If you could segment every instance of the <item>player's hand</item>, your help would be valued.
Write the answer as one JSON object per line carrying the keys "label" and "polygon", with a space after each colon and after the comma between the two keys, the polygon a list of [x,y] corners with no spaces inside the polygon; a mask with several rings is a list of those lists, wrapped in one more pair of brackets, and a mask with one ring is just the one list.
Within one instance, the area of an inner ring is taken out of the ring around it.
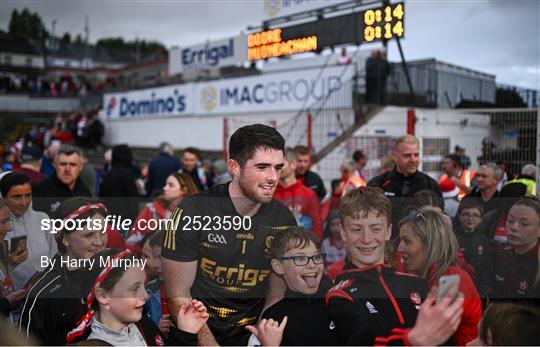
{"label": "player's hand", "polygon": [[17,247],[14,252],[9,252],[8,255],[8,261],[11,265],[16,266],[20,264],[26,260],[28,256],[28,251],[26,247],[26,243],[25,243],[20,242],[17,246]]}
{"label": "player's hand", "polygon": [[160,331],[164,334],[165,334],[169,333],[172,322],[169,314],[165,314],[167,315],[163,315],[158,324],[158,327]]}
{"label": "player's hand", "polygon": [[207,312],[206,308],[203,303],[195,299],[191,299],[189,303],[181,306],[180,307],[177,317],[177,325],[178,329],[194,334],[198,333],[201,328],[205,325],[207,321],[209,316]]}
{"label": "player's hand", "polygon": [[26,289],[21,289],[19,290],[9,294],[5,297],[7,300],[9,304],[10,308],[15,309],[19,306],[21,301],[25,298],[28,290]]}
{"label": "player's hand", "polygon": [[262,319],[256,327],[250,325],[246,326],[246,329],[256,336],[259,340],[263,346],[279,346],[282,340],[285,327],[287,323],[288,318],[289,317],[285,316],[281,323],[272,319]]}
{"label": "player's hand", "polygon": [[449,339],[457,329],[461,321],[463,310],[464,298],[463,294],[458,292],[458,284],[455,284],[448,292],[458,293],[454,296],[444,297],[436,304],[438,290],[435,286],[431,291],[425,301],[420,308],[416,323],[409,333],[408,338],[412,345],[440,345]]}

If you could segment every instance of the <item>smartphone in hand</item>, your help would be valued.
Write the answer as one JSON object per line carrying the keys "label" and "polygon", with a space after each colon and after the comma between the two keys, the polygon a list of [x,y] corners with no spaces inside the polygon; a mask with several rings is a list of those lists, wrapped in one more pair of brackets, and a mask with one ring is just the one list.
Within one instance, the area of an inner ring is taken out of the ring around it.
{"label": "smartphone in hand", "polygon": [[26,246],[22,249],[26,249],[27,235],[21,235],[19,236],[15,236],[11,238],[10,243],[10,253],[14,253],[17,249],[18,248],[20,243],[24,243],[25,245]]}
{"label": "smartphone in hand", "polygon": [[[450,275],[446,276],[441,276],[439,279],[439,285],[437,299],[437,304],[442,299],[446,297],[455,297],[459,288],[460,278],[458,275]],[[456,289],[452,289],[455,287]]]}

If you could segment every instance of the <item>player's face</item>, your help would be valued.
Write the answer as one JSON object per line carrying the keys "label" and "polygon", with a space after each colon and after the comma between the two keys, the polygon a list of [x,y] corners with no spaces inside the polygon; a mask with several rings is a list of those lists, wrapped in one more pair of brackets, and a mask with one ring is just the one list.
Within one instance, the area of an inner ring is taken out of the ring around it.
{"label": "player's face", "polygon": [[341,231],[342,240],[348,245],[348,255],[357,267],[361,268],[384,263],[384,255],[385,243],[390,239],[391,233],[391,227],[388,223],[386,216],[380,214],[376,211],[372,210],[364,217],[361,212],[356,219],[345,215]]}
{"label": "player's face", "polygon": [[284,165],[283,151],[272,149],[257,149],[252,158],[247,161],[244,167],[240,167],[240,171],[238,179],[239,186],[244,196],[257,203],[267,203],[271,201],[273,196]]}
{"label": "player's face", "polygon": [[540,219],[534,209],[528,206],[516,205],[510,209],[506,223],[506,230],[508,242],[510,245],[514,246],[517,253],[523,253],[527,251],[535,245],[540,235]]}
{"label": "player's face", "polygon": [[303,176],[308,170],[310,166],[310,155],[308,154],[304,155],[298,154],[296,156],[296,175],[299,176]]}
{"label": "player's face", "polygon": [[419,275],[423,272],[424,268],[425,258],[425,253],[423,245],[419,237],[411,231],[410,226],[406,224],[402,226],[399,232],[400,240],[398,251],[403,254],[403,262],[406,272]]}
{"label": "player's face", "polygon": [[396,165],[399,172],[407,176],[413,175],[417,170],[420,163],[419,150],[419,145],[415,144],[401,143],[398,147],[396,151],[394,156],[396,161]]}
{"label": "player's face", "polygon": [[56,173],[60,181],[64,184],[70,186],[75,183],[79,175],[83,165],[81,157],[77,153],[73,153],[69,155],[63,153],[57,156],[56,156],[54,165],[55,167]]}
{"label": "player's face", "polygon": [[138,267],[130,267],[122,276],[119,281],[108,294],[108,302],[110,306],[110,312],[114,319],[121,323],[126,325],[132,323],[140,321],[142,317],[143,306],[148,296],[144,286],[146,276],[144,270]]}
{"label": "player's face", "polygon": [[18,217],[24,215],[28,209],[32,200],[32,192],[30,182],[25,184],[13,186],[6,195],[5,200],[6,203],[13,214]]}
{"label": "player's face", "polygon": [[[288,287],[294,291],[306,294],[315,294],[318,290],[324,269],[324,262],[316,265],[311,258],[306,265],[302,266],[296,265],[293,259],[289,259],[279,261],[280,267],[276,269],[278,273],[283,275]],[[284,255],[284,257],[299,256],[305,256],[310,257],[321,253],[311,241],[305,248],[294,248],[288,251]]]}

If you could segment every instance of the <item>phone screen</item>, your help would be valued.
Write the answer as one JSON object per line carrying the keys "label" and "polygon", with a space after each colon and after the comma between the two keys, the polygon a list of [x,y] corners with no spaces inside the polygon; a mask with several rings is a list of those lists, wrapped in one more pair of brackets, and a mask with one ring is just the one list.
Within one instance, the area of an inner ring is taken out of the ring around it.
{"label": "phone screen", "polygon": [[19,243],[26,243],[27,241],[27,236],[25,235],[21,236],[18,236],[11,238],[10,243],[11,243],[10,252],[13,253],[19,247]]}
{"label": "phone screen", "polygon": [[437,301],[438,302],[443,298],[451,296],[453,296],[457,293],[450,293],[450,289],[457,283],[459,286],[460,278],[458,275],[451,275],[447,276],[441,276],[439,279],[439,285]]}

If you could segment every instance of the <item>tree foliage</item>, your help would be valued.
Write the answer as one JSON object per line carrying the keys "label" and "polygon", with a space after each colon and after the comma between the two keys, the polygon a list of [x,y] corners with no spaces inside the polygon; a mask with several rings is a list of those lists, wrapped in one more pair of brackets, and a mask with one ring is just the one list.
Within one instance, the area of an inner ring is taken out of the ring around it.
{"label": "tree foliage", "polygon": [[16,9],[12,10],[10,21],[8,27],[8,31],[11,36],[32,39],[42,39],[48,37],[49,34],[40,15],[36,12],[37,13],[30,12],[26,7],[20,12]]}
{"label": "tree foliage", "polygon": [[96,45],[103,47],[107,49],[126,49],[130,51],[135,52],[139,49],[140,54],[145,55],[154,53],[158,50],[166,52],[165,46],[161,43],[157,41],[136,40],[126,41],[121,37],[110,37],[108,38],[103,38],[97,41]]}

